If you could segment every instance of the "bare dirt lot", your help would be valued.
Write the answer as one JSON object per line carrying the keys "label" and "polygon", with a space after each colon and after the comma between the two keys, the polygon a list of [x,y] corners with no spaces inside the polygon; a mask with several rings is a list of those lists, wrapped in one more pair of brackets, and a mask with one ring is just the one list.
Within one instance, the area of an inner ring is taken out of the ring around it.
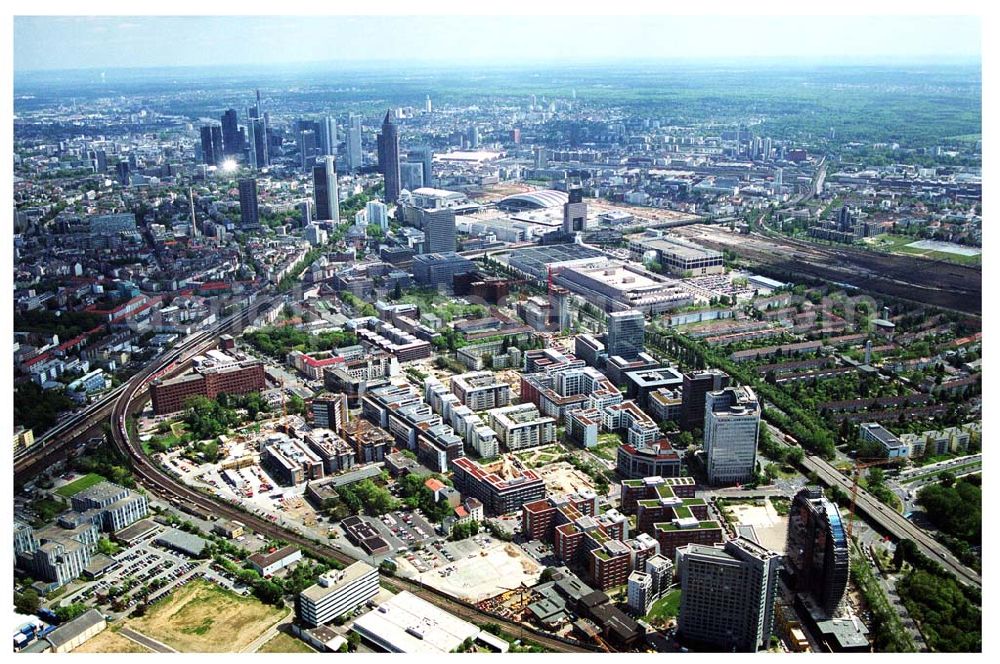
{"label": "bare dirt lot", "polygon": [[71,652],[78,653],[147,653],[152,652],[145,647],[108,628]]}
{"label": "bare dirt lot", "polygon": [[297,496],[284,498],[281,503],[289,517],[297,521],[301,522],[308,527],[314,527],[317,523],[317,514],[314,508],[310,505],[301,497]]}
{"label": "bare dirt lot", "polygon": [[539,474],[545,483],[546,489],[549,494],[560,494],[573,493],[583,490],[594,490],[594,485],[590,477],[584,473],[574,468],[567,462],[558,462],[540,466],[535,469]]}
{"label": "bare dirt lot", "polygon": [[126,626],[182,652],[240,652],[286,614],[287,610],[266,605],[253,598],[243,597],[222,589],[214,584],[199,580],[190,584],[150,609],[144,617],[127,620]]}

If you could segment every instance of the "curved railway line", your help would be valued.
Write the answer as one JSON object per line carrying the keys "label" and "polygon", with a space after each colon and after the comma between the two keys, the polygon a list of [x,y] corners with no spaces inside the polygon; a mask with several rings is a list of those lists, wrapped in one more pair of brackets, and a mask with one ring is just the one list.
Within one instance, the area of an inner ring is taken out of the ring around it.
{"label": "curved railway line", "polygon": [[[240,521],[259,533],[295,544],[311,554],[346,564],[354,563],[357,559],[345,553],[245,511],[219,498],[201,493],[164,472],[146,456],[140,445],[129,436],[126,420],[146,401],[147,387],[153,377],[184,367],[191,358],[214,343],[216,337],[236,321],[218,326],[213,333],[197,342],[186,344],[182,350],[173,352],[132,379],[114,402],[111,415],[113,424],[111,438],[115,447],[129,459],[137,482],[165,500],[178,499],[212,514]],[[454,614],[478,624],[494,622],[512,634],[526,634],[530,640],[550,650],[562,652],[597,652],[597,647],[571,643],[536,630],[529,626],[502,618],[421,584],[396,577],[383,577],[381,584],[396,592],[406,590],[425,599]]]}

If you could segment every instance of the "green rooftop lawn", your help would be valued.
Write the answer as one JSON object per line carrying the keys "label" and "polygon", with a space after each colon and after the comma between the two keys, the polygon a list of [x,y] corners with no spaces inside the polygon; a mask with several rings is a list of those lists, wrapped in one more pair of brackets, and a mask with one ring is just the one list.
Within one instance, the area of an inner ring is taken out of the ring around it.
{"label": "green rooftop lawn", "polygon": [[84,490],[93,486],[101,482],[106,481],[104,477],[95,473],[89,473],[57,489],[56,493],[64,497],[69,498]]}

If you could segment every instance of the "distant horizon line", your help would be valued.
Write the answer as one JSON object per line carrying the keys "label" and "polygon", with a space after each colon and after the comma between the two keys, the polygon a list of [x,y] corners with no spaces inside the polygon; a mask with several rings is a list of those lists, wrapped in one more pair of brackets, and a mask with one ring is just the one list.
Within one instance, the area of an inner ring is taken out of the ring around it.
{"label": "distant horizon line", "polygon": [[784,69],[801,69],[817,65],[831,66],[930,65],[952,66],[959,65],[982,65],[982,55],[895,55],[891,54],[850,56],[834,55],[814,55],[802,57],[795,54],[784,55],[742,56],[654,56],[637,58],[621,57],[607,57],[583,59],[562,58],[497,60],[488,58],[457,61],[451,58],[400,59],[396,58],[337,59],[266,63],[186,64],[141,65],[137,66],[93,66],[70,68],[57,67],[21,68],[14,67],[13,75],[50,74],[81,72],[120,72],[193,70],[274,69],[302,69],[338,66],[345,69],[383,68],[402,65],[409,68],[424,68],[447,64],[451,70],[462,70],[474,67],[493,69],[508,67],[589,66],[609,64],[625,65],[674,64],[723,64],[732,65],[743,64],[780,63]]}

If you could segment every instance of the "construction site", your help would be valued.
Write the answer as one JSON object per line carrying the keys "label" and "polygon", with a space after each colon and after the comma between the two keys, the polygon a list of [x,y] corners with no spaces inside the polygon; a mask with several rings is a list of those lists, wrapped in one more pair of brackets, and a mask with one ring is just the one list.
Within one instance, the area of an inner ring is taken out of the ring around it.
{"label": "construction site", "polygon": [[485,534],[464,540],[442,543],[438,550],[447,552],[452,561],[442,561],[434,556],[436,566],[422,573],[404,556],[397,556],[398,575],[418,579],[423,583],[462,600],[480,603],[508,589],[535,585],[543,569],[541,565],[529,557],[515,544],[497,540]]}

